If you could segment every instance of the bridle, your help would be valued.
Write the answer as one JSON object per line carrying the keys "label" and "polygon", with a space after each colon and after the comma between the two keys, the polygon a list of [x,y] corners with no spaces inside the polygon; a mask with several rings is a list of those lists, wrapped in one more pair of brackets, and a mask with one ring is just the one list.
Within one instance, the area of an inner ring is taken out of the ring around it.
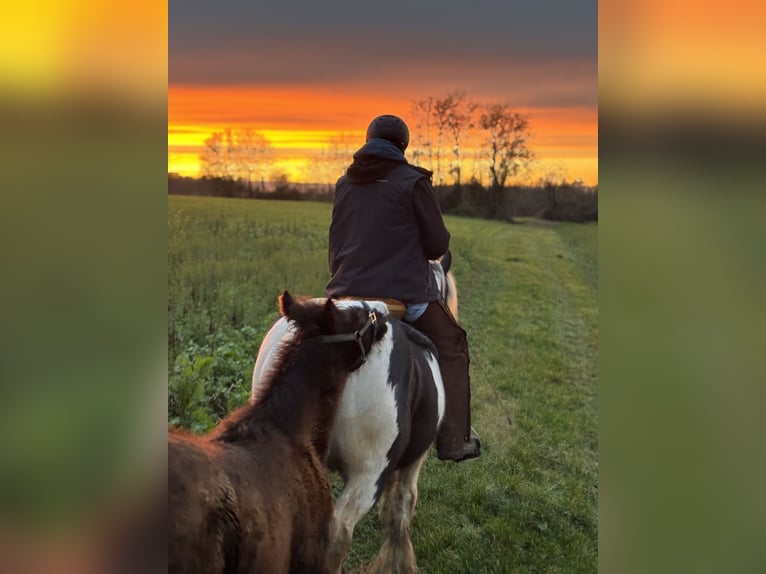
{"label": "bridle", "polygon": [[324,343],[357,342],[361,354],[359,359],[349,370],[354,371],[366,362],[367,354],[367,349],[365,351],[363,337],[372,326],[373,330],[373,341],[374,343],[378,319],[374,310],[364,301],[360,301],[364,309],[367,313],[367,320],[361,328],[351,333],[326,335],[320,335],[305,339]]}

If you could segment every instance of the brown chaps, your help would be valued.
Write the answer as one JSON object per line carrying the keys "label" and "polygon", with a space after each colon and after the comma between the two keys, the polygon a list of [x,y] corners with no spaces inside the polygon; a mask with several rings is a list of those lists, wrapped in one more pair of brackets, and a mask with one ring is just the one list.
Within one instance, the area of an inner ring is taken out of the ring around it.
{"label": "brown chaps", "polygon": [[443,301],[436,301],[429,304],[422,316],[410,324],[426,335],[434,342],[439,354],[439,362],[445,390],[445,413],[438,434],[436,447],[440,454],[449,453],[461,447],[469,438],[471,430],[469,360],[467,334],[459,325]]}

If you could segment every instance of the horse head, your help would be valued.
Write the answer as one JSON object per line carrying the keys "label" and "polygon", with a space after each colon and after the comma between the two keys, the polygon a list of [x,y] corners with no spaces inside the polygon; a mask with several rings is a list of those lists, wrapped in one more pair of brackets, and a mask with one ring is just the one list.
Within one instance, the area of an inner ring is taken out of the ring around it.
{"label": "horse head", "polygon": [[279,309],[282,316],[294,323],[298,330],[296,341],[313,341],[330,344],[343,345],[343,354],[349,371],[353,371],[364,363],[374,343],[382,338],[386,331],[387,316],[362,301],[357,302],[353,305],[338,305],[331,299],[322,300],[314,299],[297,301],[286,289],[279,297]]}

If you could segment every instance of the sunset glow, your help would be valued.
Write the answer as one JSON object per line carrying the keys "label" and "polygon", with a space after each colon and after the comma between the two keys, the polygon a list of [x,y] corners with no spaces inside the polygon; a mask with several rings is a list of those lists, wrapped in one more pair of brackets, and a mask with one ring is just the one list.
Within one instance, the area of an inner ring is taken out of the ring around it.
{"label": "sunset glow", "polygon": [[[593,0],[577,3],[556,0],[556,10],[534,5],[520,11],[513,3],[496,2],[487,10],[467,4],[444,13],[437,2],[409,3],[405,19],[389,8],[370,5],[350,11],[340,2],[329,0],[324,3],[301,3],[300,11],[284,3],[233,2],[224,7],[202,2],[170,7],[168,57],[168,170],[184,175],[199,175],[198,156],[207,137],[230,127],[256,130],[271,143],[268,171],[287,175],[292,182],[333,182],[340,174],[320,164],[322,155],[343,153],[350,164],[352,152],[364,143],[364,132],[371,119],[381,114],[397,114],[409,124],[415,142],[418,119],[412,114],[412,102],[462,92],[473,102],[506,104],[511,111],[529,114],[530,147],[537,157],[536,169],[595,186],[598,181],[597,3]],[[336,140],[343,133],[342,150]]]}
{"label": "sunset glow", "polygon": [[[411,99],[372,97],[353,94],[347,95],[316,89],[295,90],[271,88],[196,88],[171,86],[169,90],[168,139],[168,171],[188,176],[199,176],[199,154],[211,133],[229,127],[251,127],[259,131],[275,149],[273,171],[286,173],[293,182],[318,182],[311,169],[312,158],[334,137],[344,132],[354,135],[361,147],[367,122],[379,113],[393,113],[399,115],[412,126]],[[568,179],[582,179],[586,184],[595,185],[598,181],[598,124],[597,109],[579,108],[526,108],[517,110],[530,115],[532,136],[531,144],[541,162],[549,164],[564,172]]]}

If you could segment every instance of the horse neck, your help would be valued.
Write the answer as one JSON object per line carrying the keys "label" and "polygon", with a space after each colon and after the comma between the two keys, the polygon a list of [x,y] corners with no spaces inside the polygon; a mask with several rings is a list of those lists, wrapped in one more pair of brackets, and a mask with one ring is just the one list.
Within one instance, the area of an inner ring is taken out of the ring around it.
{"label": "horse neck", "polygon": [[310,442],[323,460],[327,454],[330,430],[348,372],[337,364],[339,356],[330,346],[322,345],[310,349],[301,348],[288,351],[266,381],[264,391],[254,402],[236,411],[221,423],[214,439],[224,442],[238,442],[258,439],[276,428],[293,440],[299,442]]}

